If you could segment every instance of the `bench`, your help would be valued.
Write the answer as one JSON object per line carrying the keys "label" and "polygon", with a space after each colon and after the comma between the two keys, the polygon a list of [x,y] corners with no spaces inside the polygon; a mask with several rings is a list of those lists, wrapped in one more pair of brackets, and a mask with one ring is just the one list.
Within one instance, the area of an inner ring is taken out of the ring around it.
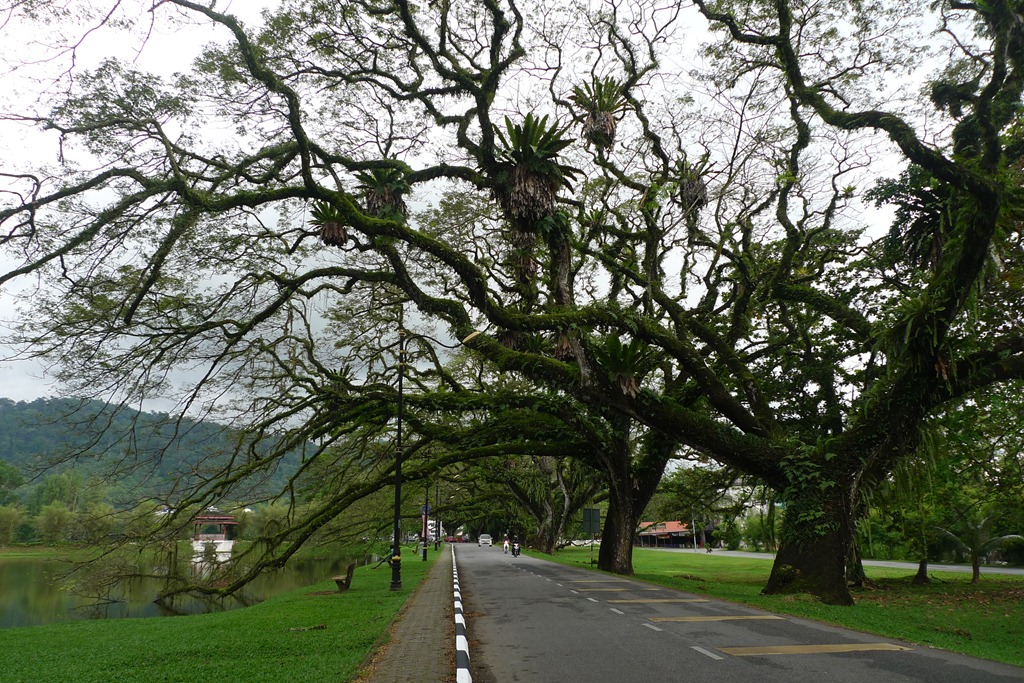
{"label": "bench", "polygon": [[332,578],[336,583],[338,587],[338,591],[341,592],[346,591],[351,585],[352,578],[357,564],[354,562],[348,565],[345,576],[336,576]]}

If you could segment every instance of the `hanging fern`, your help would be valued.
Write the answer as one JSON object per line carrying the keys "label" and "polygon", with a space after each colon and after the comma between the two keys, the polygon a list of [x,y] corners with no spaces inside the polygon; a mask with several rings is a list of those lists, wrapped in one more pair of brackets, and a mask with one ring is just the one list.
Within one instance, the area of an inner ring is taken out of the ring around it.
{"label": "hanging fern", "polygon": [[396,168],[375,168],[370,171],[357,173],[356,177],[359,182],[359,187],[362,192],[367,213],[376,217],[403,222],[408,214],[408,209],[403,196],[409,191],[410,187],[403,172]]}
{"label": "hanging fern", "polygon": [[587,142],[600,149],[610,149],[614,142],[617,126],[616,116],[629,105],[623,96],[622,86],[616,79],[595,77],[590,83],[574,87],[570,98],[584,113],[581,133]]}
{"label": "hanging fern", "polygon": [[530,112],[520,124],[515,124],[509,117],[505,117],[505,131],[495,127],[500,147],[498,157],[506,168],[501,178],[502,186],[497,194],[503,206],[514,220],[537,221],[555,213],[558,190],[563,188],[572,189],[571,180],[582,172],[570,166],[558,163],[558,155],[572,143],[565,136],[565,131],[554,122],[549,125],[547,116],[537,118]]}
{"label": "hanging fern", "polygon": [[690,164],[685,158],[678,164],[678,183],[679,199],[688,214],[698,211],[706,205],[708,200],[707,186],[704,180],[704,175],[709,157],[705,155],[697,164]]}
{"label": "hanging fern", "polygon": [[347,240],[347,235],[341,214],[336,207],[326,202],[316,201],[311,211],[311,225],[320,229],[320,237],[325,245],[341,247]]}
{"label": "hanging fern", "polygon": [[639,393],[639,383],[649,370],[655,354],[645,342],[635,339],[624,345],[617,335],[612,334],[604,338],[603,342],[592,350],[594,358],[598,365],[608,373],[609,379],[617,383],[624,394],[634,397]]}

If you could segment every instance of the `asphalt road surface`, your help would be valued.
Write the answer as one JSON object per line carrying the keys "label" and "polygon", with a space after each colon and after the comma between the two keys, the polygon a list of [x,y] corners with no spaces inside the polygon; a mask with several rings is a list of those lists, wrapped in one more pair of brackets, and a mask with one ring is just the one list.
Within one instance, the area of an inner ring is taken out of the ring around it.
{"label": "asphalt road surface", "polygon": [[465,603],[474,683],[545,682],[630,683],[637,681],[685,681],[743,683],[988,683],[1024,680],[1024,668],[1013,667],[771,613],[635,581],[596,574],[534,558],[504,555],[500,546],[491,548],[467,544],[456,547],[461,589]]}

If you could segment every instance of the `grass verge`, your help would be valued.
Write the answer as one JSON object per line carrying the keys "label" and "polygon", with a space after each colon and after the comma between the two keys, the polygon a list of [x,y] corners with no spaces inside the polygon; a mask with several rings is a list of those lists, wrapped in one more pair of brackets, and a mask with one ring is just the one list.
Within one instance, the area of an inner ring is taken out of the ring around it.
{"label": "grass verge", "polygon": [[429,562],[407,561],[402,564],[403,591],[390,592],[391,573],[386,564],[375,570],[370,566],[357,568],[350,590],[340,594],[331,580],[274,597],[250,608],[203,615],[138,619],[115,619],[0,630],[0,681],[6,683],[74,682],[79,683],[279,683],[283,681],[353,681],[374,645],[381,640],[410,593],[417,587],[439,555],[432,552]]}
{"label": "grass verge", "polygon": [[[855,607],[825,606],[807,595],[764,596],[759,593],[766,586],[772,560],[636,549],[633,556],[635,578],[655,584],[866,632],[1024,667],[1024,578],[983,576],[979,584],[970,584],[970,574],[936,571],[929,572],[933,582],[924,586],[913,586],[907,570],[876,567],[865,567],[872,586],[854,590]],[[534,555],[572,566],[591,568],[589,548],[566,548],[554,556]]]}

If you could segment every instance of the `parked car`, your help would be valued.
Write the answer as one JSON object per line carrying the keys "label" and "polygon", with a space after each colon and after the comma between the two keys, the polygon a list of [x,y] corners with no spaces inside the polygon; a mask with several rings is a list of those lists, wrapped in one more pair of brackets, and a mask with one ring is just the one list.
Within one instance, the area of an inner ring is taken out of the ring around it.
{"label": "parked car", "polygon": [[481,534],[478,538],[478,546],[492,546],[492,537],[488,534]]}

